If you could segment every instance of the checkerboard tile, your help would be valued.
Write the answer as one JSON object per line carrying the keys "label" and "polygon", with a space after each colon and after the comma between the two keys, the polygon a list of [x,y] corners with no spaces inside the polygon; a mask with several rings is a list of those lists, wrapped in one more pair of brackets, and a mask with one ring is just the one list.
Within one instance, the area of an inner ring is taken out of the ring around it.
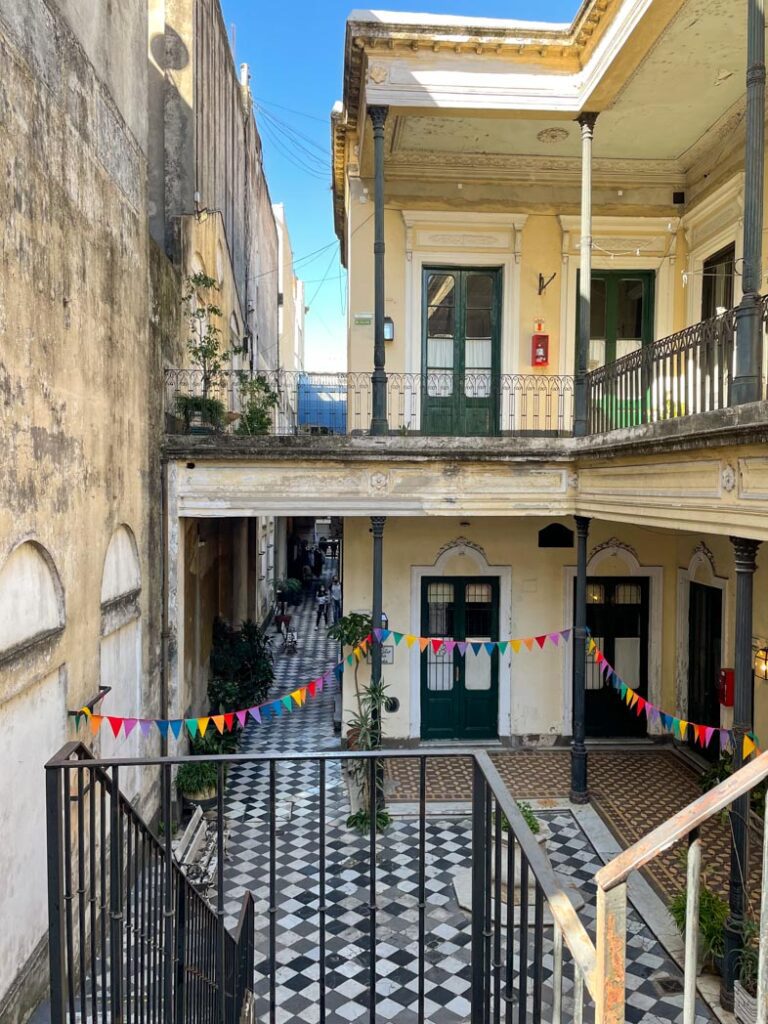
{"label": "checkerboard tile", "polygon": [[[375,883],[371,886],[369,840],[345,828],[349,805],[345,781],[338,762],[326,766],[326,821],[320,822],[320,769],[317,762],[277,762],[273,816],[270,809],[269,770],[264,766],[236,766],[229,775],[226,812],[229,826],[224,902],[228,925],[234,925],[243,893],[251,890],[256,902],[256,963],[254,989],[257,999],[257,1019],[269,1020],[270,992],[274,986],[277,1022],[320,1021],[321,958],[325,961],[324,990],[327,1022],[334,1024],[359,1020],[368,1014],[371,986],[375,982],[377,1019],[395,1024],[418,1024],[419,966],[419,902],[418,821],[400,816],[377,840]],[[424,1021],[461,1024],[470,1020],[470,920],[455,899],[453,877],[470,864],[471,822],[466,818],[428,818],[426,825],[424,983]],[[682,1005],[672,997],[661,998],[653,983],[654,973],[680,975],[641,920],[632,910],[627,951],[629,994],[626,1020],[642,1024],[682,1021]],[[333,687],[303,707],[262,727],[252,722],[243,734],[244,752],[324,751],[339,748],[332,729]],[[594,936],[595,892],[593,877],[602,862],[570,811],[540,812],[552,832],[548,853],[556,871],[570,878],[586,899],[581,919]],[[277,658],[274,695],[283,695],[336,662],[339,649],[314,627],[309,608],[298,615],[299,654]],[[544,999],[552,1005],[552,929],[545,929],[542,964]],[[561,769],[543,755],[527,763],[555,789]],[[275,913],[270,915],[270,825],[275,829]],[[375,969],[371,978],[372,901],[375,905]],[[566,1011],[574,980],[567,965],[564,980]],[[326,871],[322,880],[319,853],[321,842],[326,846]],[[321,928],[320,897],[325,882],[325,928]],[[514,972],[519,973],[521,954],[517,941],[513,953]],[[714,1020],[702,1004],[697,1024]],[[531,931],[527,974],[533,979]],[[274,965],[270,941],[270,917],[274,923]],[[389,780],[403,783],[395,768]]]}

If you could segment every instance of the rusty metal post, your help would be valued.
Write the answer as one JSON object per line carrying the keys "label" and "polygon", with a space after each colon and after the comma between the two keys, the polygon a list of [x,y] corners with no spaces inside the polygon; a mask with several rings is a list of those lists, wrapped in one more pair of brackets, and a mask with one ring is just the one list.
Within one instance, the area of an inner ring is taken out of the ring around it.
{"label": "rusty metal post", "polygon": [[625,1024],[625,962],[626,940],[627,887],[625,882],[607,890],[597,886],[595,1006],[595,1024]]}

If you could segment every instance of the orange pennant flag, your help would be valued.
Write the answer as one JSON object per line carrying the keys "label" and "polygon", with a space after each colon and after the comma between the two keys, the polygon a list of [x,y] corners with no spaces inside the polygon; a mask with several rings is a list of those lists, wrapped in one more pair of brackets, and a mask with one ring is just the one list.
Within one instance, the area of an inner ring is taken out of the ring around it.
{"label": "orange pennant flag", "polygon": [[745,759],[749,757],[756,749],[756,744],[750,737],[745,735],[743,741],[743,758]]}
{"label": "orange pennant flag", "polygon": [[630,709],[634,707],[637,703],[639,699],[639,695],[634,691],[632,691],[632,696],[631,700],[629,704]]}
{"label": "orange pennant flag", "polygon": [[92,734],[96,735],[100,728],[102,721],[102,716],[90,714],[89,721],[90,727]]}
{"label": "orange pennant flag", "polygon": [[423,653],[426,648],[429,644],[429,639],[427,638],[419,637],[419,643],[420,649]]}
{"label": "orange pennant flag", "polygon": [[201,737],[204,737],[207,728],[210,720],[209,717],[202,717],[197,719],[198,723],[198,727]]}
{"label": "orange pennant flag", "polygon": [[212,720],[217,729],[220,734],[223,734],[224,730],[224,714],[212,716]]}
{"label": "orange pennant flag", "polygon": [[521,646],[521,640],[517,639],[513,639],[510,643],[514,653],[517,654],[520,652]]}
{"label": "orange pennant flag", "polygon": [[534,641],[533,637],[527,637],[529,638],[524,638],[522,642],[523,642],[529,651],[531,651],[533,646]]}

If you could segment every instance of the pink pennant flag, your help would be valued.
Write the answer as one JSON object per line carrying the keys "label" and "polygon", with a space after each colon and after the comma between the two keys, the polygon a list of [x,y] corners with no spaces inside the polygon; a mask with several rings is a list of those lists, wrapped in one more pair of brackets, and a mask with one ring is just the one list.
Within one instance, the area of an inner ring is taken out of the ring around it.
{"label": "pink pennant flag", "polygon": [[138,719],[134,718],[125,718],[124,721],[124,730],[126,738],[129,736],[138,723]]}
{"label": "pink pennant flag", "polygon": [[247,708],[248,712],[254,720],[258,723],[262,722],[260,711],[258,707],[255,706],[248,709]]}
{"label": "pink pennant flag", "polygon": [[551,642],[555,647],[559,647],[560,633],[551,633],[548,637]]}
{"label": "pink pennant flag", "polygon": [[244,728],[248,712],[247,710],[237,710],[236,715],[237,719],[241,728]]}
{"label": "pink pennant flag", "polygon": [[704,747],[708,747],[715,731],[715,727],[705,727],[704,732]]}
{"label": "pink pennant flag", "polygon": [[445,653],[450,654],[455,647],[457,642],[454,640],[445,640],[444,643]]}

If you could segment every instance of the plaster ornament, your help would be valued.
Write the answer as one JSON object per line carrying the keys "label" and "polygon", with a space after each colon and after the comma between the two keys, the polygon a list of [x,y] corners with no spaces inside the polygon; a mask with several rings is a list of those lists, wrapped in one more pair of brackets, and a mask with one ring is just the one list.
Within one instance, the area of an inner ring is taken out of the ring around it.
{"label": "plaster ornament", "polygon": [[388,69],[385,65],[377,64],[373,64],[368,67],[366,80],[376,85],[383,85],[388,79],[389,74]]}
{"label": "plaster ornament", "polygon": [[727,463],[722,469],[721,474],[721,483],[724,490],[728,493],[732,492],[734,490],[736,483],[736,473],[734,467]]}
{"label": "plaster ornament", "polygon": [[556,144],[565,140],[569,137],[569,131],[561,127],[551,127],[542,130],[536,134],[539,142],[546,145]]}
{"label": "plaster ornament", "polygon": [[387,489],[389,485],[389,474],[385,472],[376,472],[370,475],[369,483],[372,490],[377,492],[381,492]]}

